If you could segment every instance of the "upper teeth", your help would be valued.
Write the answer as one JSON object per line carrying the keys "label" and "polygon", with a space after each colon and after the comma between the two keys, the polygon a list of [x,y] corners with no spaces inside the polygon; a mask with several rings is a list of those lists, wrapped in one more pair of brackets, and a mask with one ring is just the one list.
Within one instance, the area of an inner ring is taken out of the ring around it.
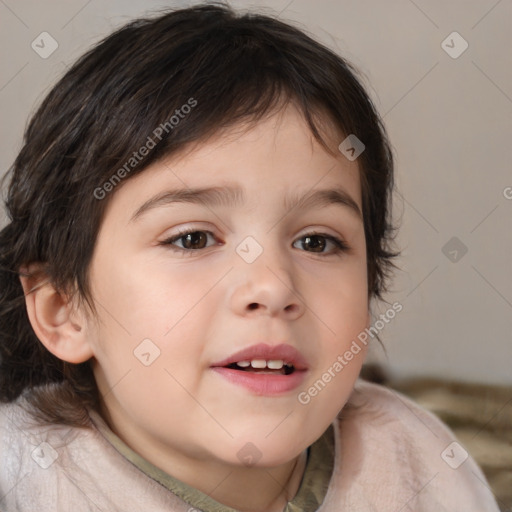
{"label": "upper teeth", "polygon": [[[272,360],[254,359],[250,361],[246,360],[235,363],[242,368],[246,368],[250,366],[253,368],[258,369],[268,368],[277,370],[282,368],[285,364],[283,360]],[[287,364],[288,367],[292,365]]]}

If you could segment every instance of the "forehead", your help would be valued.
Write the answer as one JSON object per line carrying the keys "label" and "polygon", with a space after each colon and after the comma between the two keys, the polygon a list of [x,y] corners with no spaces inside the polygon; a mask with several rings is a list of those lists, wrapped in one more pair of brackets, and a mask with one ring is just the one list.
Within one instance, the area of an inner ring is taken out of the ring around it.
{"label": "forehead", "polygon": [[153,164],[139,174],[128,180],[116,192],[111,200],[113,208],[133,212],[156,193],[171,189],[187,191],[191,189],[228,186],[238,189],[238,197],[241,201],[255,204],[262,200],[284,196],[288,198],[318,189],[344,189],[361,210],[361,195],[358,163],[345,158],[336,148],[343,137],[330,121],[322,120],[318,125],[330,151],[326,150],[314,137],[300,112],[292,105],[256,122],[243,123],[218,131],[209,139],[191,144],[178,153]]}
{"label": "forehead", "polygon": [[254,143],[261,144],[273,144],[276,149],[285,150],[292,147],[295,152],[303,154],[308,151],[312,154],[326,153],[335,158],[341,155],[337,147],[345,137],[340,127],[336,125],[330,115],[325,112],[316,111],[312,114],[315,125],[327,147],[327,149],[315,138],[303,114],[291,99],[289,102],[276,108],[259,119],[250,119],[218,130],[206,140],[201,140],[191,144],[180,153],[178,158],[202,151],[221,150],[227,146],[232,153],[237,153],[237,149]]}

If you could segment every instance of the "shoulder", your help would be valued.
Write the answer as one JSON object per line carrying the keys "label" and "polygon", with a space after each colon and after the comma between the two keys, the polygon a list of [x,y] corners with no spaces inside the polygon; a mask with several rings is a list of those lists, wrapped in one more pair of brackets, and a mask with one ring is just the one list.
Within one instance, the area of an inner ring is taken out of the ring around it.
{"label": "shoulder", "polygon": [[83,434],[84,429],[75,428],[63,425],[42,424],[31,411],[30,406],[25,399],[20,398],[13,402],[0,404],[0,479],[0,504],[8,511],[20,511],[31,510],[37,506],[44,506],[47,502],[45,498],[40,502],[34,502],[32,498],[45,488],[49,497],[54,498],[59,488],[51,486],[58,486],[58,472],[55,467],[66,457],[66,447]]}
{"label": "shoulder", "polygon": [[67,512],[71,508],[76,512],[89,512],[106,509],[110,512],[134,512],[146,508],[158,512],[166,510],[186,511],[189,507],[157,482],[149,478],[115,450],[100,432],[92,420],[87,428],[73,427],[61,424],[40,423],[25,400],[19,399],[12,403],[0,405],[0,511],[5,512],[25,512],[40,511]]}
{"label": "shoulder", "polygon": [[[423,408],[406,396],[390,388],[362,380],[358,380],[347,406],[340,415],[340,419],[346,416],[358,420],[364,420],[369,428],[377,427],[383,424],[389,424],[403,431],[412,430],[416,433],[419,427],[418,422],[435,436],[448,437],[452,436],[451,431],[437,416]],[[367,423],[368,418],[371,422]]]}
{"label": "shoulder", "polygon": [[347,506],[359,507],[372,505],[378,511],[391,511],[399,509],[419,511],[441,510],[474,512],[484,510],[490,512],[499,511],[483,474],[466,450],[457,440],[450,429],[434,415],[398,392],[381,386],[360,380],[356,384],[353,394],[335,422],[337,430],[337,448],[335,474]]}

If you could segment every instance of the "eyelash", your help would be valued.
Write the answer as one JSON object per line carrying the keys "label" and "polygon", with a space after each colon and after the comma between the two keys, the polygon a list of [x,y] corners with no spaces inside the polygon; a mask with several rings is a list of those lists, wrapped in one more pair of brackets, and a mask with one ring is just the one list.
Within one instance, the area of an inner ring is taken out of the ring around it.
{"label": "eyelash", "polygon": [[190,234],[199,233],[205,233],[215,238],[214,234],[210,231],[206,230],[194,229],[190,229],[188,230],[180,231],[175,235],[161,242],[161,245],[169,247],[173,251],[185,253],[190,253],[197,252],[203,249],[187,249],[175,246],[174,243],[179,240]]}
{"label": "eyelash", "polygon": [[312,231],[314,232],[307,233],[303,235],[295,241],[303,240],[307,237],[311,237],[316,236],[321,237],[333,243],[334,249],[328,252],[315,253],[314,251],[304,251],[307,252],[312,252],[313,254],[328,255],[332,255],[336,254],[345,253],[349,251],[350,247],[342,239],[335,236],[324,233],[317,231]]}
{"label": "eyelash", "polygon": [[[318,236],[324,238],[328,241],[332,242],[335,247],[333,251],[317,253],[314,251],[303,251],[306,252],[312,252],[313,254],[330,255],[344,253],[350,250],[350,247],[341,239],[335,236],[315,231],[308,233],[306,233],[294,241],[294,245],[298,241],[302,240],[308,237]],[[197,249],[187,249],[175,246],[175,242],[190,234],[199,233],[205,233],[215,238],[215,235],[209,230],[191,229],[189,230],[181,231],[177,234],[161,242],[160,245],[168,247],[174,251],[186,254],[191,254],[208,248],[208,247]]]}

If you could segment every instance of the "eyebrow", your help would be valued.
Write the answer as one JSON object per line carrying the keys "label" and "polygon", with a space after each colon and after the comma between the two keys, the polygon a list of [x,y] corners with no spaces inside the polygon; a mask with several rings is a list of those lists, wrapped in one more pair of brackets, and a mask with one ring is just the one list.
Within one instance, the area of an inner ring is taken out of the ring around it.
{"label": "eyebrow", "polygon": [[356,214],[359,219],[363,221],[363,215],[357,203],[345,189],[341,188],[336,188],[332,189],[318,189],[312,190],[301,196],[288,196],[285,200],[285,208],[289,211],[296,208],[305,209],[309,209],[322,207],[326,207],[332,205],[339,205],[345,207],[351,212]]}
{"label": "eyebrow", "polygon": [[239,205],[243,202],[243,191],[240,187],[228,186],[223,187],[215,187],[168,190],[154,196],[141,205],[131,217],[130,222],[135,221],[150,210],[160,207],[176,203],[200,204],[208,207],[223,206],[233,207]]}
{"label": "eyebrow", "polygon": [[[177,203],[199,204],[208,207],[222,206],[233,207],[241,205],[244,201],[244,192],[242,188],[237,186],[224,186],[222,187],[213,187],[167,190],[150,198],[140,206],[130,218],[130,222],[134,222],[151,210]],[[341,188],[312,190],[303,195],[290,195],[285,198],[284,204],[287,211],[297,208],[304,209],[310,209],[316,207],[324,207],[332,205],[340,205],[347,208],[358,216],[361,221],[364,217],[358,205],[348,192]]]}

